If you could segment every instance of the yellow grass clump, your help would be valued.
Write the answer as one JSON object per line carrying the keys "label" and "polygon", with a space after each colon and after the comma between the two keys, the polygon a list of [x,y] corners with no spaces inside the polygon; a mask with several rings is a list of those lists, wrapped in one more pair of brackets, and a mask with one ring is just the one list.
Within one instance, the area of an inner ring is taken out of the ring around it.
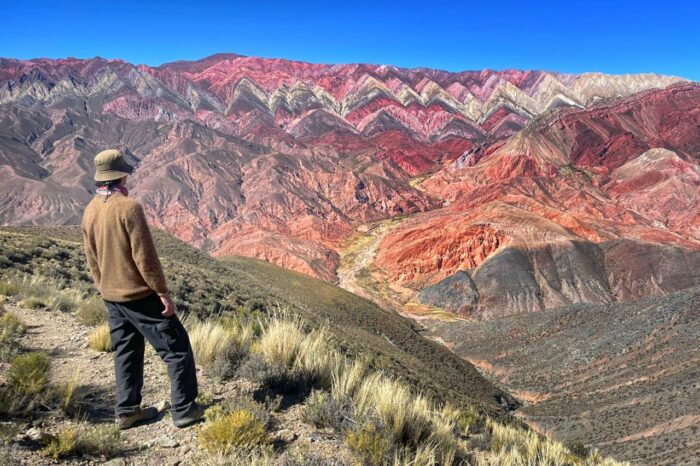
{"label": "yellow grass clump", "polygon": [[69,425],[50,438],[46,446],[42,451],[43,454],[56,460],[72,456],[83,455],[102,455],[107,456],[112,454],[118,450],[121,441],[119,427],[113,424],[105,424],[94,426],[87,424],[79,424],[77,425]]}
{"label": "yellow grass clump", "polygon": [[96,326],[107,322],[108,318],[108,313],[103,300],[98,297],[94,296],[80,303],[75,313],[75,317],[84,324],[90,326]]}
{"label": "yellow grass clump", "polygon": [[330,334],[325,327],[306,333],[301,322],[297,319],[288,318],[282,315],[272,318],[264,327],[261,337],[256,343],[255,348],[270,364],[289,369],[309,379],[315,380],[321,387],[331,387],[333,375],[337,372],[342,359],[338,352],[329,344]]}
{"label": "yellow grass clump", "polygon": [[237,351],[247,351],[253,339],[254,333],[252,325],[237,324],[230,320],[222,321],[214,319],[203,321],[191,317],[185,320],[184,324],[188,331],[190,341],[197,363],[206,366],[212,364],[218,357]]}
{"label": "yellow grass clump", "polygon": [[109,326],[108,324],[103,324],[94,328],[88,336],[88,346],[92,349],[99,352],[108,352],[113,350],[113,348]]}
{"label": "yellow grass clump", "polygon": [[237,409],[231,412],[217,417],[199,429],[199,440],[201,447],[211,453],[226,454],[232,453],[237,449],[253,449],[268,444],[269,440],[264,423],[252,412],[246,409]]}
{"label": "yellow grass clump", "polygon": [[0,343],[5,343],[25,333],[27,328],[23,321],[17,317],[15,313],[6,310],[0,317]]}

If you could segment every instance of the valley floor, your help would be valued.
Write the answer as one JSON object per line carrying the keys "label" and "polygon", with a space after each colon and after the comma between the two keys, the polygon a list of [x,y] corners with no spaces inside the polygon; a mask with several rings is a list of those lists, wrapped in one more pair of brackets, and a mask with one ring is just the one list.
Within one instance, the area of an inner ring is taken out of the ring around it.
{"label": "valley floor", "polygon": [[579,442],[597,447],[606,455],[644,465],[690,465],[700,462],[700,352],[698,342],[700,338],[700,288],[696,288],[661,297],[647,298],[633,303],[600,305],[580,304],[561,309],[482,322],[461,322],[449,324],[432,320],[430,333],[443,339],[453,350],[505,385],[524,405],[516,414],[537,430],[564,442]]}

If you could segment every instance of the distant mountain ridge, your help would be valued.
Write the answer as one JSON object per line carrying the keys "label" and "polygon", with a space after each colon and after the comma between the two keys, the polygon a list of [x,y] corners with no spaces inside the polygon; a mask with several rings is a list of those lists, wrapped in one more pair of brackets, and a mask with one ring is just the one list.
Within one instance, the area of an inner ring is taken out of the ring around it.
{"label": "distant mountain ridge", "polygon": [[574,75],[536,71],[470,71],[458,73],[427,69],[406,69],[385,65],[324,65],[221,53],[201,60],[174,62],[155,67],[102,59],[20,60],[0,58],[0,168],[4,182],[0,190],[0,222],[11,224],[63,224],[79,222],[83,207],[94,189],[90,177],[92,155],[104,147],[121,147],[138,168],[131,180],[134,195],[141,200],[151,221],[182,239],[217,254],[241,254],[266,260],[334,282],[340,246],[359,224],[436,209],[445,201],[442,192],[422,189],[412,178],[436,170],[454,160],[515,135],[534,119],[565,107],[584,108],[598,102],[676,83],[681,79],[650,74],[618,76],[591,74]]}

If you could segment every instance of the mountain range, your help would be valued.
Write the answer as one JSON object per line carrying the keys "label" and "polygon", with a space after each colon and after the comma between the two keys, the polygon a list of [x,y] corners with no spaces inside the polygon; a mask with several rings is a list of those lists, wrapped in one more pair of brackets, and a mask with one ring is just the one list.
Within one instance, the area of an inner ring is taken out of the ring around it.
{"label": "mountain range", "polygon": [[[564,74],[535,71],[484,71],[453,73],[436,70],[367,65],[322,65],[220,54],[193,62],[176,62],[154,67],[98,58],[89,60],[0,60],[0,166],[5,181],[1,189],[0,222],[15,224],[75,224],[92,192],[90,157],[102,147],[121,147],[138,169],[131,182],[152,223],[216,255],[239,254],[259,258],[330,281],[335,281],[344,242],[359,225],[436,209],[458,198],[470,198],[474,182],[499,193],[484,196],[505,198],[498,185],[532,182],[541,187],[514,187],[510,190],[532,189],[525,196],[538,199],[577,183],[596,186],[566,167],[583,167],[600,176],[599,168],[620,168],[614,176],[625,177],[617,162],[598,163],[599,152],[612,150],[600,136],[592,148],[580,136],[616,130],[616,143],[625,147],[630,160],[648,148],[665,147],[677,151],[678,160],[661,160],[695,178],[682,182],[682,201],[673,192],[668,202],[693,202],[697,160],[693,138],[697,138],[697,117],[671,134],[654,134],[656,121],[670,105],[661,106],[665,95],[647,94],[641,110],[630,118],[645,118],[646,128],[620,118],[601,128],[595,118],[608,119],[606,100],[679,83],[674,93],[690,109],[697,101],[697,89],[677,78],[653,75]],[[639,201],[631,200],[636,182],[626,182],[605,200],[594,193],[583,203],[613,205],[618,216],[637,215]],[[601,232],[602,227],[566,211],[566,219],[552,220],[575,235],[591,230],[586,239],[625,236],[627,232]],[[647,207],[643,218],[630,222],[648,230],[635,236],[675,236],[674,225],[687,219],[671,219],[671,229],[653,227],[655,206]],[[438,256],[429,259],[440,266],[429,282],[474,262]],[[383,262],[399,281],[407,281],[404,261],[391,259],[389,248]],[[687,231],[671,242],[697,245],[697,234]],[[690,146],[679,148],[673,138],[690,137]],[[580,154],[567,154],[575,143]],[[422,184],[417,177],[430,175]]]}
{"label": "mountain range", "polygon": [[[525,419],[560,438],[599,446],[605,452],[647,464],[673,464],[696,451],[676,440],[692,437],[700,417],[674,403],[691,391],[697,359],[692,354],[680,365],[677,357],[698,335],[692,320],[700,284],[700,85],[680,78],[648,74],[633,75],[577,74],[517,70],[452,72],[367,64],[329,65],[221,54],[196,61],[179,61],[155,67],[105,59],[0,59],[0,225],[70,225],[79,223],[85,205],[94,194],[92,159],[102,148],[119,147],[136,169],[127,184],[153,225],[212,255],[255,257],[329,282],[423,323],[426,332],[517,394]],[[622,397],[630,405],[659,391],[654,405],[628,411],[622,429],[578,422],[594,411],[610,416]],[[647,445],[675,445],[666,455],[637,455],[642,439]],[[573,352],[560,361],[556,344]],[[677,373],[674,380],[660,378],[664,373]],[[594,377],[604,365],[606,377]]]}

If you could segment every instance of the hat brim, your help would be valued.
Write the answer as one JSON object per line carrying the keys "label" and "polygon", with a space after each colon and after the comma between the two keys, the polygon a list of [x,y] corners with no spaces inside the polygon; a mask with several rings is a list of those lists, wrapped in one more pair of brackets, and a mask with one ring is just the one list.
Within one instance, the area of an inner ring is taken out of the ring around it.
{"label": "hat brim", "polygon": [[100,171],[96,172],[94,179],[96,181],[109,181],[116,180],[133,173],[134,169],[130,164],[125,161],[121,161],[123,162],[116,169]]}
{"label": "hat brim", "polygon": [[113,170],[109,170],[111,171],[106,171],[95,174],[94,179],[96,181],[111,181],[119,179],[130,174],[132,172],[128,172]]}

